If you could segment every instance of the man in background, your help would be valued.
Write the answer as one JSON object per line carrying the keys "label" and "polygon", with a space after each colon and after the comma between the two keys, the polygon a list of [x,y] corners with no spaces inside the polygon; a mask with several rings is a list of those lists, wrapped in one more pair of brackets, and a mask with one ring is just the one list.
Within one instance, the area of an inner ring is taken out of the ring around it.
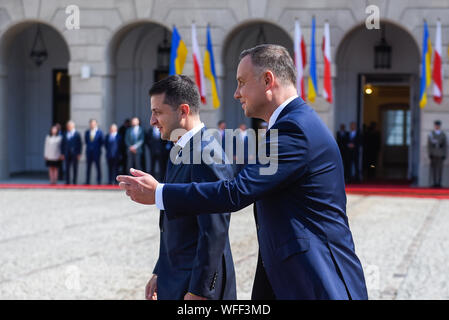
{"label": "man in background", "polygon": [[349,134],[344,123],[340,125],[340,129],[341,130],[337,131],[336,138],[337,144],[339,148],[343,163],[344,169],[345,182],[346,181],[348,181],[350,176],[350,172],[349,168],[347,150],[347,145],[349,137]]}
{"label": "man in background", "polygon": [[[159,130],[157,127],[151,126],[148,131],[146,137],[146,144],[150,152],[150,168],[149,172],[154,176],[159,178],[157,179],[163,179],[166,170],[166,166],[168,159],[170,149],[167,148],[167,141],[161,139],[161,135]],[[156,166],[159,169],[156,172]]]}
{"label": "man in background", "polygon": [[131,125],[131,120],[127,118],[120,127],[118,131],[118,133],[121,138],[119,149],[120,154],[119,169],[120,174],[126,174],[130,172],[127,172],[127,147],[125,141],[126,132]]}
{"label": "man in background", "polygon": [[86,180],[85,184],[88,185],[90,184],[90,177],[92,164],[94,163],[96,168],[97,174],[97,184],[100,185],[102,179],[100,159],[101,161],[101,150],[103,142],[103,135],[102,131],[98,127],[98,122],[94,119],[89,120],[89,129],[85,131],[85,135],[86,155],[87,165]]}
{"label": "man in background", "polygon": [[80,159],[81,155],[81,149],[82,145],[80,133],[75,129],[75,124],[71,119],[67,123],[66,128],[67,130],[63,138],[61,145],[61,151],[62,157],[65,162],[66,178],[66,184],[70,184],[70,174],[71,168],[73,175],[73,184],[77,184],[78,163]]}
{"label": "man in background", "polygon": [[427,145],[429,158],[430,158],[430,164],[431,172],[430,176],[432,180],[433,187],[440,188],[441,186],[443,163],[446,157],[446,152],[447,146],[446,137],[445,133],[441,129],[441,121],[437,119],[434,123],[434,129],[430,132]]}
{"label": "man in background", "polygon": [[106,155],[108,167],[108,184],[115,184],[115,178],[118,173],[118,167],[120,159],[120,150],[119,148],[122,140],[120,136],[117,131],[117,125],[113,123],[110,127],[109,132],[106,136],[104,140],[104,144],[106,151]]}
{"label": "man in background", "polygon": [[131,127],[127,129],[125,138],[125,142],[127,149],[127,173],[131,167],[140,170],[142,169],[142,162],[141,164],[143,148],[144,140],[144,133],[143,128],[140,127],[140,122],[138,118],[134,117],[131,121]]}
{"label": "man in background", "polygon": [[348,136],[347,145],[348,167],[348,175],[350,178],[350,182],[358,182],[360,178],[359,161],[359,155],[361,140],[361,136],[359,131],[355,122],[350,122],[350,130]]}

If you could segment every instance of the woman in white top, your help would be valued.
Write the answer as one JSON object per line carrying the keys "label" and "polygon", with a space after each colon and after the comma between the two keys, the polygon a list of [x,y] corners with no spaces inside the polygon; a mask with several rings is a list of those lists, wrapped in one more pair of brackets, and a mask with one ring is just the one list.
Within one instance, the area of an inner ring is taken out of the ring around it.
{"label": "woman in white top", "polygon": [[44,153],[44,157],[46,161],[46,165],[49,169],[50,184],[56,184],[58,176],[58,169],[60,165],[61,157],[61,148],[62,136],[58,135],[58,130],[57,126],[52,126],[50,130],[50,134],[46,136],[45,143]]}

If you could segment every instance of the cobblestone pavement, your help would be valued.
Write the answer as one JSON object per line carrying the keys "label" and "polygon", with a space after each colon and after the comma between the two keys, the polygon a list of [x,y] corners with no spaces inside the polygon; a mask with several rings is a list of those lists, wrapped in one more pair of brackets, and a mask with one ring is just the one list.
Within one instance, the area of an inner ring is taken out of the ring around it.
{"label": "cobblestone pavement", "polygon": [[[144,287],[151,273],[158,254],[159,238],[157,210],[153,207],[139,205],[131,202],[121,191],[17,190],[0,190],[0,299],[143,299]],[[449,299],[449,274],[447,270],[449,255],[449,200],[370,196],[348,195],[348,214],[357,252],[362,262],[367,280],[370,299]],[[239,299],[249,299],[257,258],[257,243],[251,206],[232,215],[230,234],[236,269]]]}

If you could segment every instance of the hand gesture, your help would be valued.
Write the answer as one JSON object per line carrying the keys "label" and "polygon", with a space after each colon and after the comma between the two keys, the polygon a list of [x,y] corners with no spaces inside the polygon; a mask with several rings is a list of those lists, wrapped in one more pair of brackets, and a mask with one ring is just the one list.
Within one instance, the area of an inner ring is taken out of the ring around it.
{"label": "hand gesture", "polygon": [[126,194],[134,201],[141,204],[145,204],[150,205],[155,204],[155,193],[158,182],[153,176],[142,171],[131,168],[130,172],[133,176],[119,175],[116,179],[119,183],[119,187],[124,190],[126,190]]}

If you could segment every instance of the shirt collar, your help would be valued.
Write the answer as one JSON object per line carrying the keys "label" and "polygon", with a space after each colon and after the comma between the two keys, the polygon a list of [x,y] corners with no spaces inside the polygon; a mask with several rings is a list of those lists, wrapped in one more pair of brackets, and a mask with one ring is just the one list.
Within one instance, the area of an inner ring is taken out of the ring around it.
{"label": "shirt collar", "polygon": [[289,98],[285,101],[278,107],[275,110],[271,116],[269,120],[268,127],[267,129],[269,130],[275,123],[279,115],[286,106],[292,101],[298,97],[298,95],[296,95]]}
{"label": "shirt collar", "polygon": [[184,148],[188,141],[198,132],[205,126],[204,123],[201,123],[190,130],[181,136],[181,138],[174,144],[179,146],[182,148]]}

